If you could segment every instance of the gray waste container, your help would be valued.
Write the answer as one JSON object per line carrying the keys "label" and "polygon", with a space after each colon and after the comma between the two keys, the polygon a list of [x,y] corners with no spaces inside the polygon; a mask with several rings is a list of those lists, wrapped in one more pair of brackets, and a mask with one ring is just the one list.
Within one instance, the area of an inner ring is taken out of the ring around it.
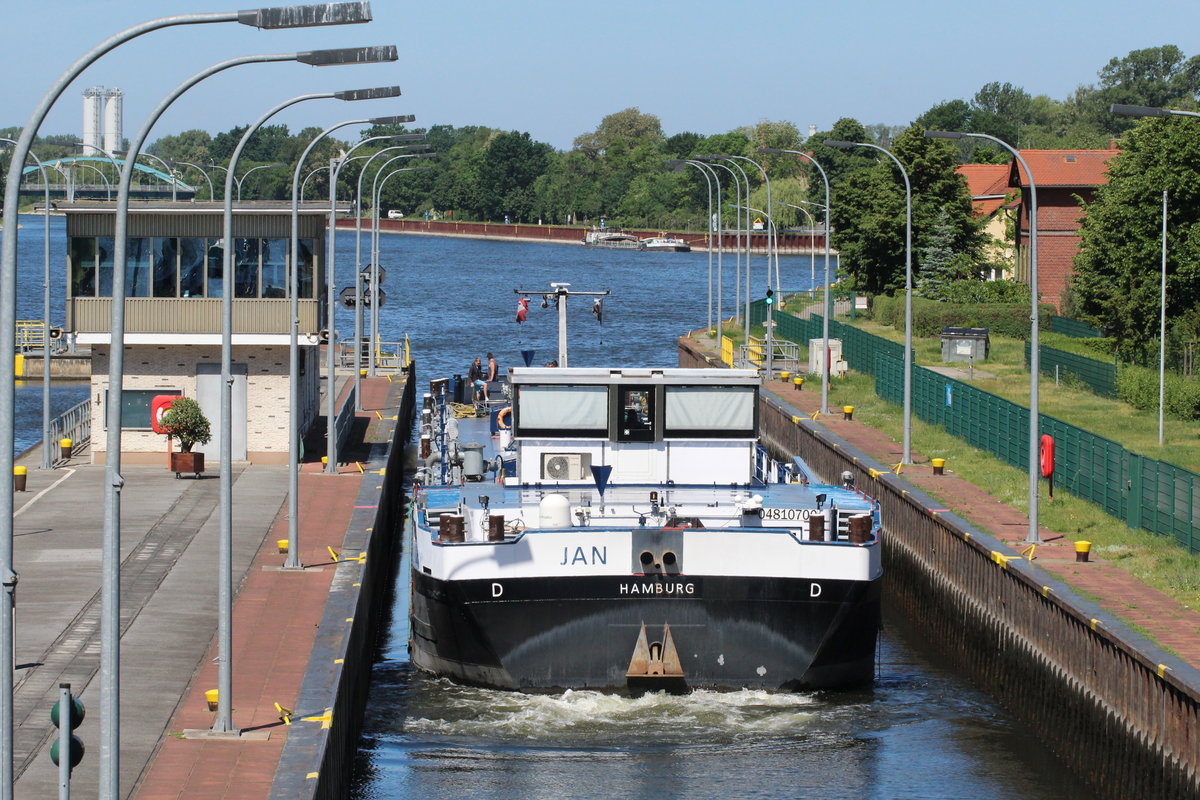
{"label": "gray waste container", "polygon": [[990,347],[989,329],[983,328],[953,327],[943,327],[941,337],[942,361],[947,362],[958,361],[969,362],[987,359]]}

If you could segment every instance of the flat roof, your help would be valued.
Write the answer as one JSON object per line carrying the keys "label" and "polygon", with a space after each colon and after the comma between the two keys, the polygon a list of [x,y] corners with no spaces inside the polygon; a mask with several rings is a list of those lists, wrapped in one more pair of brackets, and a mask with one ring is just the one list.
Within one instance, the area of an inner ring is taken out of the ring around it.
{"label": "flat roof", "polygon": [[507,373],[512,384],[582,384],[605,385],[619,383],[705,384],[722,385],[759,385],[760,379],[757,370],[709,368],[644,368],[622,367],[605,368],[595,367],[580,368],[540,367],[512,367]]}
{"label": "flat roof", "polygon": [[[223,203],[211,201],[193,202],[186,201],[162,202],[130,201],[128,209],[130,214],[208,215],[224,213]],[[291,214],[291,204],[286,202],[268,201],[245,201],[233,203],[233,211],[237,216]],[[64,214],[87,213],[115,213],[116,202],[102,201],[78,201],[73,203],[57,202],[51,206]],[[329,202],[305,201],[299,205],[299,214],[304,215],[327,215],[330,210]],[[351,210],[353,204],[347,203],[336,206],[339,213],[345,213]]]}

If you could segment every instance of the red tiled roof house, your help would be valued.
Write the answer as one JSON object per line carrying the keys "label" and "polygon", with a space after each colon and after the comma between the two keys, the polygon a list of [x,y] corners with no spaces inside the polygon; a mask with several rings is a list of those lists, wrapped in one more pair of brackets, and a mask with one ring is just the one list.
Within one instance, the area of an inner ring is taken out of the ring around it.
{"label": "red tiled roof house", "polygon": [[[965,164],[959,166],[956,171],[963,176],[972,198],[974,218],[985,220],[984,231],[988,237],[987,256],[994,263],[1011,265],[1014,261],[1015,254],[1007,233],[1007,223],[1015,209],[1013,199],[1017,194],[1009,187],[1010,169],[1009,164]],[[994,269],[985,278],[992,280],[1012,277],[1012,269]]]}
{"label": "red tiled roof house", "polygon": [[[1073,260],[1081,245],[1078,231],[1083,215],[1080,201],[1092,202],[1096,187],[1107,183],[1107,162],[1120,152],[1116,149],[1099,150],[1024,150],[1020,152],[1036,182],[1037,207],[1038,283],[1042,301],[1060,307],[1063,294],[1073,273]],[[1029,225],[1030,213],[1029,178],[1016,160],[1009,167],[1008,185],[1021,189],[1021,201],[1018,211],[1017,280],[1028,283],[1030,279]]]}

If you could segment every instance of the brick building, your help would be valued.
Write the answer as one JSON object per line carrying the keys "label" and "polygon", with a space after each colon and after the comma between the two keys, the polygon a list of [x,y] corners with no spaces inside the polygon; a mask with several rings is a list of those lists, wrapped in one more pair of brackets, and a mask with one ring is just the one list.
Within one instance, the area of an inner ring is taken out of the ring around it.
{"label": "brick building", "polygon": [[[1039,289],[1042,301],[1060,307],[1063,294],[1073,273],[1073,260],[1081,245],[1078,231],[1083,215],[1081,203],[1092,202],[1097,187],[1107,182],[1107,162],[1120,152],[1116,149],[1099,150],[1021,150],[1021,155],[1034,175],[1037,191],[1037,218]],[[1030,202],[1028,177],[1015,160],[1009,167],[1008,185],[1022,190],[1017,220],[1017,240],[1016,279],[1027,284],[1030,280],[1029,257],[1029,222]]]}

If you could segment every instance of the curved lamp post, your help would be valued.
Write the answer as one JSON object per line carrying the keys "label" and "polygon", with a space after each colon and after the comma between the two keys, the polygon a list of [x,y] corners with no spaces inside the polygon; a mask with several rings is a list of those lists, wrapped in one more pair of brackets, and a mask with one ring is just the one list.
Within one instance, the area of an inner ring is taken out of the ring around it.
{"label": "curved lamp post", "polygon": [[317,172],[330,170],[330,165],[326,165],[318,166],[311,170],[305,177],[300,187],[300,191],[299,198],[300,202],[303,202],[303,194],[307,185],[308,180],[314,176]]}
{"label": "curved lamp post", "polygon": [[[297,161],[293,173],[291,201],[291,216],[289,290],[291,306],[290,313],[291,319],[289,349],[289,525],[288,530],[289,548],[284,567],[291,569],[303,568],[298,555],[298,508],[299,438],[299,373],[299,196],[300,174],[306,159],[317,144],[335,130],[353,125],[375,125],[396,124],[395,120],[406,117],[382,117],[347,120],[328,127],[311,140]],[[352,100],[377,99],[398,96],[400,92],[399,86],[338,93],[339,99]]]}
{"label": "curved lamp post", "polygon": [[[737,289],[739,293],[738,308],[738,313],[743,322],[745,343],[749,343],[750,318],[749,313],[750,308],[751,244],[751,225],[748,211],[745,216],[745,238],[744,303],[740,296],[743,286],[740,275]],[[697,160],[708,162],[721,161],[727,161],[741,174],[743,182],[746,188],[744,203],[749,204],[751,189],[748,177],[745,171],[733,156],[721,154],[705,154],[693,156]],[[739,229],[739,246],[741,239],[741,233]],[[740,199],[738,208],[745,207],[740,204]]]}
{"label": "curved lamp post", "polygon": [[[275,114],[300,102],[316,99],[335,99],[352,100],[394,96],[400,92],[397,86],[380,90],[366,90],[362,92],[326,92],[301,95],[283,102],[266,112],[246,130],[231,156],[224,189],[223,230],[224,243],[222,303],[220,454],[221,461],[219,599],[221,607],[220,620],[225,630],[219,632],[219,695],[227,695],[225,700],[218,699],[217,715],[212,730],[217,733],[233,733],[231,696],[232,692],[232,440],[232,346],[234,275],[233,197],[237,160],[252,135]],[[320,66],[390,62],[398,59],[396,46],[382,46],[318,51],[304,54],[304,63]]]}
{"label": "curved lamp post", "polygon": [[[1158,443],[1160,447],[1164,444],[1165,362],[1166,273],[1167,251],[1167,190],[1163,190],[1162,231],[1162,257],[1160,289],[1160,345]],[[1155,107],[1118,104],[1113,104],[1109,106],[1110,113],[1135,117],[1160,117],[1177,116],[1200,117],[1200,113]]]}
{"label": "curved lamp post", "polygon": [[[764,323],[765,354],[765,369],[768,380],[773,378],[774,374],[773,369],[773,304],[768,303],[766,307],[767,317]],[[748,213],[752,212],[766,217],[768,226],[768,240],[776,229],[773,215],[762,209],[746,206],[745,209]],[[768,259],[767,291],[770,292],[770,265]]]}
{"label": "curved lamp post", "polygon": [[175,163],[191,167],[201,173],[205,179],[210,190],[209,201],[215,199],[215,193],[212,181],[207,172],[201,166],[188,162],[178,161]]}
{"label": "curved lamp post", "polygon": [[[831,291],[832,287],[830,264],[830,184],[826,173],[821,164],[809,154],[801,151],[775,148],[759,148],[759,153],[781,154],[785,153],[799,156],[816,168],[821,176],[825,191],[824,218],[825,224],[824,239],[825,251],[824,256],[825,272],[823,328],[822,336],[825,353],[825,372],[829,373],[829,324],[833,311]],[[828,415],[828,374],[826,374],[822,387],[821,413]]]}
{"label": "curved lamp post", "polygon": [[[846,149],[857,147],[863,147],[879,151],[891,159],[899,170],[904,180],[906,204],[905,263],[906,282],[905,303],[905,335],[903,413],[903,443],[902,464],[911,464],[912,390],[912,296],[913,287],[912,266],[912,196],[910,179],[904,167],[894,154],[882,147],[873,144],[833,140],[827,140],[823,143],[834,148]],[[825,371],[829,373],[828,363]]]}
{"label": "curved lamp post", "polygon": [[[48,332],[50,321],[50,200],[48,174],[40,158],[30,150],[28,156],[34,160],[42,174],[44,193],[43,223],[44,227],[43,246],[43,318],[44,322],[43,343],[42,437],[42,469],[51,469],[53,465],[51,452],[50,433],[51,410],[50,401],[50,348]],[[16,146],[16,141],[0,136],[0,141]]]}
{"label": "curved lamp post", "polygon": [[[33,140],[51,107],[75,78],[104,54],[143,34],[173,26],[225,22],[237,22],[261,28],[301,27],[371,21],[368,2],[349,2],[162,17],[127,28],[101,42],[78,59],[59,77],[34,108],[17,142],[6,185],[3,217],[6,233],[0,253],[0,319],[0,351],[13,352],[15,345],[15,310],[17,233],[16,216],[18,207],[20,174]],[[0,417],[6,428],[0,442],[0,576],[6,589],[0,605],[0,664],[12,663],[12,610],[17,577],[12,568],[12,451],[14,410],[13,365],[0,358]],[[0,776],[0,800],[11,800],[14,775],[13,754],[12,673],[6,669],[0,671]],[[115,729],[102,738],[100,760],[100,797],[115,799],[119,793],[119,773],[117,767],[117,739]],[[109,621],[120,611],[110,607],[116,599],[112,565],[106,565],[102,617],[102,642],[116,633]],[[117,707],[115,685],[107,682],[101,689],[102,715],[115,720]],[[112,464],[106,468],[109,487],[118,492],[123,481]],[[123,306],[123,295],[114,295],[114,312]],[[122,262],[113,272],[123,277],[124,270]],[[109,429],[109,436],[119,436],[119,427]],[[121,354],[123,335],[113,353]],[[109,663],[110,672],[115,672],[115,662]],[[106,528],[106,541],[114,535]]]}
{"label": "curved lamp post", "polygon": [[91,164],[85,163],[75,163],[75,166],[80,167],[84,167],[96,172],[100,177],[106,188],[106,199],[111,201],[111,183],[105,174],[97,167]]}
{"label": "curved lamp post", "polygon": [[[327,413],[326,446],[327,453],[325,474],[337,474],[338,444],[334,426],[336,417],[336,339],[334,326],[337,299],[335,291],[336,249],[336,189],[341,167],[356,149],[371,142],[389,139],[399,139],[405,136],[424,138],[423,134],[387,135],[369,137],[354,144],[345,154],[331,162],[329,189],[329,199],[328,246],[326,256],[327,269],[326,274],[327,308],[329,339],[326,351],[327,385],[326,409]],[[407,116],[406,121],[412,121],[415,117]],[[355,348],[360,347],[360,342],[355,341]]]}
{"label": "curved lamp post", "polygon": [[[741,217],[740,212],[735,211],[735,227],[736,231],[735,248],[735,314],[731,319],[741,322],[741,304],[740,300],[741,278],[741,258],[742,242]],[[742,204],[741,185],[736,172],[726,164],[697,161],[713,171],[713,176],[717,175],[716,168],[723,169],[731,175],[735,188],[735,204],[727,204],[731,206]],[[721,316],[722,302],[722,281],[718,280],[718,329],[722,326]],[[722,240],[724,235],[723,222],[723,208],[727,205],[719,202],[717,211]],[[720,274],[720,259],[718,265]],[[746,201],[749,195],[747,190]]]}
{"label": "curved lamp post", "polygon": [[241,200],[242,185],[249,175],[257,170],[271,168],[284,167],[288,165],[281,163],[273,163],[255,166],[248,170],[239,178],[235,179],[236,184],[237,198],[239,203]]}
{"label": "curved lamp post", "polygon": [[[375,212],[373,220],[371,259],[372,266],[371,285],[371,340],[373,344],[372,357],[369,370],[370,375],[375,376],[375,360],[374,353],[378,350],[379,328],[379,290],[378,267],[380,259],[379,241],[380,237],[380,215]],[[389,176],[381,178],[384,169],[394,161],[410,158],[422,159],[437,158],[439,154],[431,152],[423,152],[400,155],[391,158],[377,170],[372,182],[372,208],[378,209],[383,186]],[[419,169],[419,171],[427,171],[433,167]]]}
{"label": "curved lamp post", "polygon": [[[387,147],[366,156],[355,157],[367,159],[359,173],[355,190],[356,213],[355,248],[355,339],[357,343],[355,351],[355,384],[356,410],[362,410],[361,385],[361,343],[363,322],[362,318],[361,261],[362,217],[362,181],[370,165],[378,157],[394,151],[429,150],[430,145],[417,143]],[[373,301],[377,299],[378,265],[373,258],[370,265],[372,272],[370,278]],[[425,138],[425,134],[398,134],[388,139],[420,142]],[[374,354],[377,343],[372,335],[372,356],[369,367],[369,377],[375,377],[375,359]],[[374,319],[379,311],[372,305],[372,329],[374,330]],[[372,204],[373,215],[378,216],[378,207]]]}
{"label": "curved lamp post", "polygon": [[712,236],[713,214],[713,179],[710,175],[710,170],[702,162],[680,159],[667,159],[665,164],[675,172],[682,173],[684,166],[692,166],[699,169],[706,182],[706,194],[708,202],[708,213],[706,222],[708,250],[708,304],[707,331],[710,336],[714,334],[713,321],[713,257]]}
{"label": "curved lamp post", "polygon": [[1000,139],[988,134],[926,130],[923,135],[928,138],[958,139],[975,138],[993,142],[1011,153],[1024,171],[1030,186],[1030,273],[1031,307],[1030,375],[1029,464],[1029,528],[1025,542],[1032,544],[1041,543],[1038,526],[1039,436],[1039,372],[1040,368],[1039,339],[1039,300],[1037,246],[1038,241],[1036,185],[1032,173],[1019,151]]}
{"label": "curved lamp post", "polygon": [[170,181],[172,194],[172,202],[177,202],[177,183],[172,168],[162,159],[148,152],[135,152],[131,149],[128,153],[125,154],[127,158],[132,158],[136,163],[136,158],[141,157],[151,158],[158,162],[165,170]]}

